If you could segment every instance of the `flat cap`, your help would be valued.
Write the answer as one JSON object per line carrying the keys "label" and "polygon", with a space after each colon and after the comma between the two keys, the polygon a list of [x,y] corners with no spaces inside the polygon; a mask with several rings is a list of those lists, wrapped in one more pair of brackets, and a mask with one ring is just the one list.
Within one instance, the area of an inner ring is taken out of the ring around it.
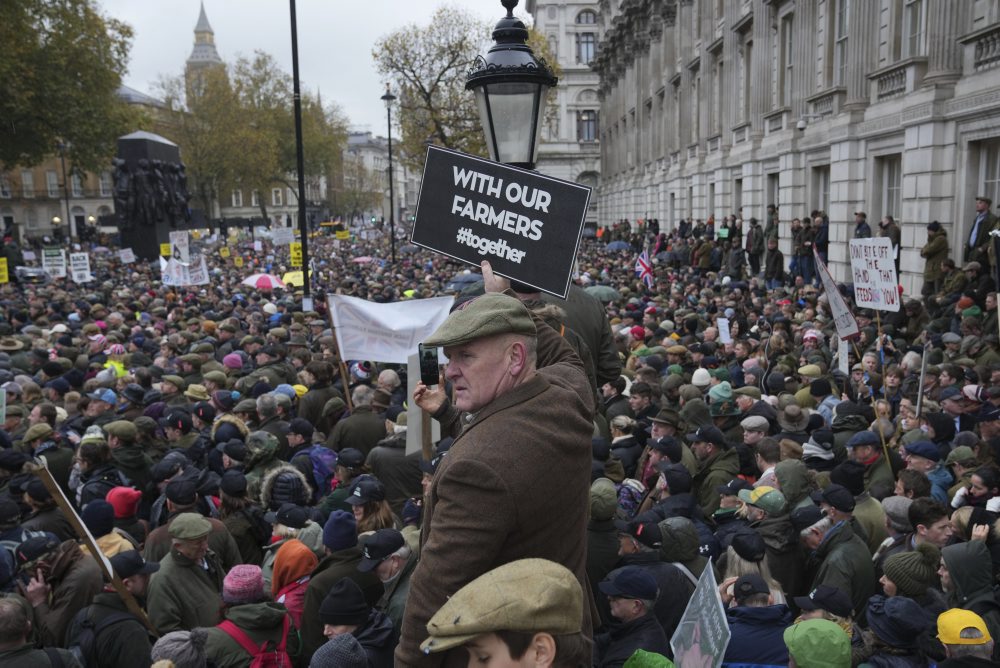
{"label": "flat cap", "polygon": [[211,533],[212,525],[205,517],[197,513],[180,513],[169,525],[169,534],[174,538],[180,540],[191,540],[201,538]]}
{"label": "flat cap", "polygon": [[733,395],[738,395],[747,396],[757,400],[761,399],[762,395],[761,391],[758,387],[747,385],[733,390]]}
{"label": "flat cap", "polygon": [[173,385],[182,391],[186,389],[186,384],[184,380],[180,376],[174,375],[164,375],[161,380],[161,382],[167,382]]}
{"label": "flat cap", "polygon": [[770,424],[765,417],[754,415],[743,419],[740,423],[741,427],[746,431],[765,432],[769,430]]}
{"label": "flat cap", "polygon": [[450,598],[427,623],[429,637],[420,646],[425,653],[438,652],[459,646],[480,635],[502,630],[529,633],[544,631],[556,635],[566,635],[580,632],[583,613],[583,597],[582,590],[576,577],[562,565],[543,559],[524,559],[505,564],[480,576],[463,587]]}
{"label": "flat cap", "polygon": [[819,378],[822,374],[822,369],[818,365],[812,364],[808,364],[799,368],[798,371],[799,375],[811,378]]}
{"label": "flat cap", "polygon": [[137,436],[137,430],[134,424],[130,421],[123,420],[119,420],[106,424],[103,428],[106,434],[130,441],[134,441]]}
{"label": "flat cap", "polygon": [[491,336],[503,334],[517,334],[536,337],[537,331],[528,310],[520,300],[503,294],[487,293],[464,304],[451,313],[445,321],[423,344],[430,346],[454,346]]}

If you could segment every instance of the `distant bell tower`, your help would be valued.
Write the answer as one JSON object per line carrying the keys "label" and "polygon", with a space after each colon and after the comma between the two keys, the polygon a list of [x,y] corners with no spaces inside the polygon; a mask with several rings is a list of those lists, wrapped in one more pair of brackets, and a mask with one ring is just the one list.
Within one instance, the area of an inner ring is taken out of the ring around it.
{"label": "distant bell tower", "polygon": [[202,3],[198,20],[194,29],[195,41],[191,55],[186,62],[185,73],[185,78],[188,94],[197,94],[203,87],[203,73],[208,69],[225,65],[215,46],[214,32],[207,18],[203,1]]}

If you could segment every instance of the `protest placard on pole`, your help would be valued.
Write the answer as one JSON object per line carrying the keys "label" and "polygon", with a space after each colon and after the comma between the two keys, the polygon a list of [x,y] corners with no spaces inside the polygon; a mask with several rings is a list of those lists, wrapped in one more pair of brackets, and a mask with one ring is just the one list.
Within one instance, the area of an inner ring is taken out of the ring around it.
{"label": "protest placard on pole", "polygon": [[302,245],[301,242],[292,242],[289,246],[290,262],[290,266],[295,267],[302,267],[303,259]]}
{"label": "protest placard on pole", "polygon": [[[408,401],[407,406],[407,425],[405,455],[410,455],[416,452],[423,452],[424,459],[430,459],[428,451],[424,449],[425,420],[430,422],[430,436],[429,441],[433,443],[439,441],[441,437],[439,421],[433,419],[413,401]],[[419,359],[419,353],[415,352],[408,357],[407,364],[407,396],[412,397],[421,378]]]}
{"label": "protest placard on pole", "polygon": [[733,340],[731,335],[730,322],[728,318],[718,318],[716,321],[720,342],[727,345],[733,343]]}
{"label": "protest placard on pole", "polygon": [[0,258],[0,284],[5,284],[9,282],[9,274],[8,263],[7,258]]}
{"label": "protest placard on pole", "polygon": [[889,237],[874,237],[862,239],[851,239],[850,244],[850,256],[855,296],[855,302],[859,308],[869,308],[881,311],[899,312],[900,306],[900,298],[894,258],[894,250]]}
{"label": "protest placard on pole", "polygon": [[858,335],[860,331],[856,319],[850,310],[833,277],[828,268],[814,248],[814,257],[817,270],[819,275],[830,307],[837,332],[841,339],[847,339]]}
{"label": "protest placard on pole", "polygon": [[85,283],[94,280],[91,274],[89,255],[85,252],[70,253],[69,259],[70,261],[70,272],[71,280],[76,283]]}
{"label": "protest placard on pole", "polygon": [[67,266],[65,253],[62,248],[42,248],[42,269],[53,278],[65,278],[67,275]]}
{"label": "protest placard on pole", "polygon": [[271,230],[271,237],[273,245],[288,245],[294,242],[294,230],[290,227],[278,227]]}
{"label": "protest placard on pole", "polygon": [[134,263],[136,258],[135,257],[133,249],[129,248],[123,248],[118,251],[119,260],[123,263],[127,264]]}
{"label": "protest placard on pole", "polygon": [[567,293],[590,196],[590,188],[488,160],[433,146],[428,149],[412,235],[413,243],[476,266],[487,259],[498,274],[563,298]]}
{"label": "protest placard on pole", "polygon": [[719,668],[722,664],[731,634],[727,618],[710,561],[703,571],[677,628],[670,640],[671,647],[674,653],[674,661],[677,666],[694,666]]}

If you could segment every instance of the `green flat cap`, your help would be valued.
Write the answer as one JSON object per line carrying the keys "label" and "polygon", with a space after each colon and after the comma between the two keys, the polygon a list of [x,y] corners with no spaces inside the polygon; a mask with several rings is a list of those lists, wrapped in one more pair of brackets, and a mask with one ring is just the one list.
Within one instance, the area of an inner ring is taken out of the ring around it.
{"label": "green flat cap", "polygon": [[134,442],[137,436],[137,430],[135,426],[132,422],[124,420],[117,420],[106,425],[102,428],[106,434]]}
{"label": "green flat cap", "polygon": [[822,374],[822,370],[818,365],[812,364],[808,364],[798,368],[799,375],[805,376],[811,378],[819,378]]}
{"label": "green flat cap", "polygon": [[965,446],[959,446],[950,452],[946,460],[945,465],[951,465],[957,463],[965,463],[973,461],[976,461],[975,453],[972,448]]}
{"label": "green flat cap", "polygon": [[26,432],[22,440],[25,443],[30,443],[42,438],[46,438],[53,433],[53,428],[47,423],[42,422],[31,426]]}
{"label": "green flat cap", "polygon": [[191,540],[201,538],[207,535],[211,532],[212,526],[208,520],[198,513],[181,513],[172,521],[169,527],[169,533],[173,538],[181,540]]}
{"label": "green flat cap", "polygon": [[192,353],[183,355],[178,358],[181,361],[191,364],[196,365],[200,365],[202,362],[200,355]]}
{"label": "green flat cap", "polygon": [[762,396],[761,390],[754,386],[745,386],[733,390],[733,395],[739,395],[748,396],[757,400],[760,400]]}
{"label": "green flat cap", "polygon": [[227,377],[222,371],[210,371],[202,375],[204,380],[213,382],[222,387],[225,387],[227,383]]}
{"label": "green flat cap", "polygon": [[568,569],[552,561],[532,558],[510,562],[480,576],[463,587],[450,598],[427,623],[429,637],[420,646],[425,653],[438,652],[457,647],[480,635],[501,630],[530,633],[547,632],[557,636],[581,632],[583,592],[576,578]]}
{"label": "green flat cap", "polygon": [[20,405],[15,404],[13,405],[8,405],[6,411],[7,416],[25,417],[25,412],[24,407]]}
{"label": "green flat cap", "polygon": [[430,338],[424,341],[424,345],[445,347],[459,345],[483,338],[503,334],[519,334],[529,336],[537,336],[537,331],[528,310],[519,299],[502,294],[488,293],[467,302],[451,313],[445,321]]}
{"label": "green flat cap", "polygon": [[170,383],[182,391],[186,389],[186,384],[184,380],[180,376],[172,375],[166,375],[162,377],[161,381]]}
{"label": "green flat cap", "polygon": [[233,411],[235,413],[256,413],[256,402],[252,399],[242,399],[235,407]]}

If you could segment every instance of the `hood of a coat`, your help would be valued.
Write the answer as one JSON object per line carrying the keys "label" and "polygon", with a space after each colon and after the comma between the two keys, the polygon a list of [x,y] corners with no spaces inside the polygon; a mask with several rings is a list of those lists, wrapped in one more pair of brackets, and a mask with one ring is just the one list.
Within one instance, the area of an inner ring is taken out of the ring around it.
{"label": "hood of a coat", "polygon": [[972,599],[984,593],[992,596],[992,563],[989,551],[985,544],[980,541],[972,541],[948,546],[942,549],[942,556],[948,569],[953,584],[956,601],[963,606]]}
{"label": "hood of a coat", "polygon": [[230,425],[239,431],[245,439],[249,433],[249,429],[245,423],[234,415],[225,413],[217,417],[213,423],[211,429],[211,436],[214,442],[216,432],[219,427],[223,425]]}
{"label": "hood of a coat", "polygon": [[604,478],[600,478],[592,483],[590,490],[590,515],[591,519],[599,521],[613,519],[618,504],[617,492],[614,484],[610,479]]}
{"label": "hood of a coat", "polygon": [[807,466],[800,460],[788,459],[780,462],[775,466],[775,474],[780,489],[785,496],[789,508],[793,508],[799,501],[807,496],[811,490],[810,478]]}
{"label": "hood of a coat", "polygon": [[[299,505],[305,505],[312,494],[312,486],[304,474],[295,467],[288,464],[283,464],[268,471],[261,481],[261,495],[262,505],[267,509],[273,508],[272,500],[282,503],[287,502],[293,502]],[[301,494],[301,499],[295,500],[289,497]]]}
{"label": "hood of a coat", "polygon": [[279,442],[276,436],[264,431],[256,431],[249,434],[246,439],[246,445],[249,452],[245,465],[245,470],[249,471],[258,465],[276,458],[279,446]]}
{"label": "hood of a coat", "polygon": [[263,630],[276,628],[281,626],[287,613],[286,609],[280,604],[270,601],[266,602],[239,605],[228,608],[225,612],[225,618],[231,621],[243,629],[259,629]]}
{"label": "hood of a coat", "polygon": [[668,562],[686,562],[694,559],[699,556],[699,549],[700,543],[696,527],[690,519],[679,517],[671,517],[660,522],[659,526],[663,540],[660,549],[661,560]]}

